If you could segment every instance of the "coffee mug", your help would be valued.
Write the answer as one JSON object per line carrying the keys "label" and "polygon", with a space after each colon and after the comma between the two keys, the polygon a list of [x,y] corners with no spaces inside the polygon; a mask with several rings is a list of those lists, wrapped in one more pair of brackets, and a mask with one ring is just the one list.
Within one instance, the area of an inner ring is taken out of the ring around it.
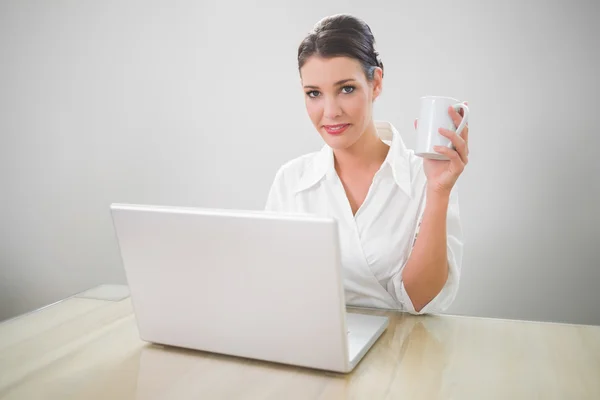
{"label": "coffee mug", "polygon": [[[448,160],[448,157],[439,153],[434,150],[434,146],[442,146],[454,148],[450,140],[438,132],[438,128],[444,128],[456,132],[459,136],[467,123],[468,119],[469,110],[467,106],[456,99],[450,97],[434,96],[425,96],[420,98],[420,114],[417,125],[417,142],[415,151],[415,155],[425,158],[440,160]],[[462,121],[458,127],[456,127],[448,112],[448,107],[452,107],[457,111],[463,109],[463,117]]]}

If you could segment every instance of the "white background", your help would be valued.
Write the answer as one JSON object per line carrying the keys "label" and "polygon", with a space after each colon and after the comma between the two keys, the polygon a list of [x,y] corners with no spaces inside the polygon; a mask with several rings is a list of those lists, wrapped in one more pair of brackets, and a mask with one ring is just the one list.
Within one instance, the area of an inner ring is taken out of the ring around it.
{"label": "white background", "polygon": [[125,283],[108,207],[111,202],[231,208],[262,208],[276,169],[286,161],[323,145],[306,116],[296,63],[296,47],[317,20],[332,13],[349,12],[366,20],[374,31],[385,68],[384,95],[376,102],[376,118],[391,121],[401,132],[409,148],[416,144],[412,124],[421,95],[446,95],[469,101],[471,108],[471,162],[458,183],[466,245],[460,292],[449,313],[470,315],[600,324],[600,201],[598,109],[600,58],[599,2],[590,1],[355,1],[351,2],[271,1],[64,1],[0,0],[0,319],[14,316],[101,283]]}

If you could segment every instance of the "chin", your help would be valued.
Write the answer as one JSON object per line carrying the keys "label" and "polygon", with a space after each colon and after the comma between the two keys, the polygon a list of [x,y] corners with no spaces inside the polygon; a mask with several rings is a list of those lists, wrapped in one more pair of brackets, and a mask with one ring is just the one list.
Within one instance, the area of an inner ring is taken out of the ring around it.
{"label": "chin", "polygon": [[342,135],[340,136],[332,136],[326,133],[325,133],[321,135],[325,143],[330,147],[334,149],[344,149],[348,147],[352,144],[352,141]]}
{"label": "chin", "polygon": [[332,135],[323,130],[319,132],[322,138],[327,145],[333,149],[346,149],[354,144],[358,138],[357,138],[350,132],[345,132],[337,136]]}

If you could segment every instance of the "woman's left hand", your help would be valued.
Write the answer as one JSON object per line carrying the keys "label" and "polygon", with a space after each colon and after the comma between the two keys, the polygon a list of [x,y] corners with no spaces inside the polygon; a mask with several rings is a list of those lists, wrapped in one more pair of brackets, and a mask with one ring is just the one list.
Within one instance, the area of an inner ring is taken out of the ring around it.
{"label": "woman's left hand", "polygon": [[[456,181],[463,171],[468,162],[469,149],[468,148],[468,140],[469,128],[467,123],[459,136],[452,131],[443,128],[439,128],[439,133],[444,136],[450,139],[455,149],[443,146],[437,146],[433,149],[439,153],[447,156],[450,160],[442,160],[424,159],[424,169],[427,180],[428,190],[438,194],[449,195]],[[447,110],[457,128],[462,120],[462,115],[451,107]],[[414,122],[416,127],[417,121]]]}

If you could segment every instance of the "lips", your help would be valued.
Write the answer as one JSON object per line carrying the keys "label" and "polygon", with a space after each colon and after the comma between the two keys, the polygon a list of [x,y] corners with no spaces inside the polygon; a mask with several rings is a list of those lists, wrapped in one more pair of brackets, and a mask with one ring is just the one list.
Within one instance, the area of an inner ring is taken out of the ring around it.
{"label": "lips", "polygon": [[351,124],[339,124],[335,125],[324,125],[324,130],[325,128],[326,132],[332,135],[338,135],[345,131],[350,125]]}

